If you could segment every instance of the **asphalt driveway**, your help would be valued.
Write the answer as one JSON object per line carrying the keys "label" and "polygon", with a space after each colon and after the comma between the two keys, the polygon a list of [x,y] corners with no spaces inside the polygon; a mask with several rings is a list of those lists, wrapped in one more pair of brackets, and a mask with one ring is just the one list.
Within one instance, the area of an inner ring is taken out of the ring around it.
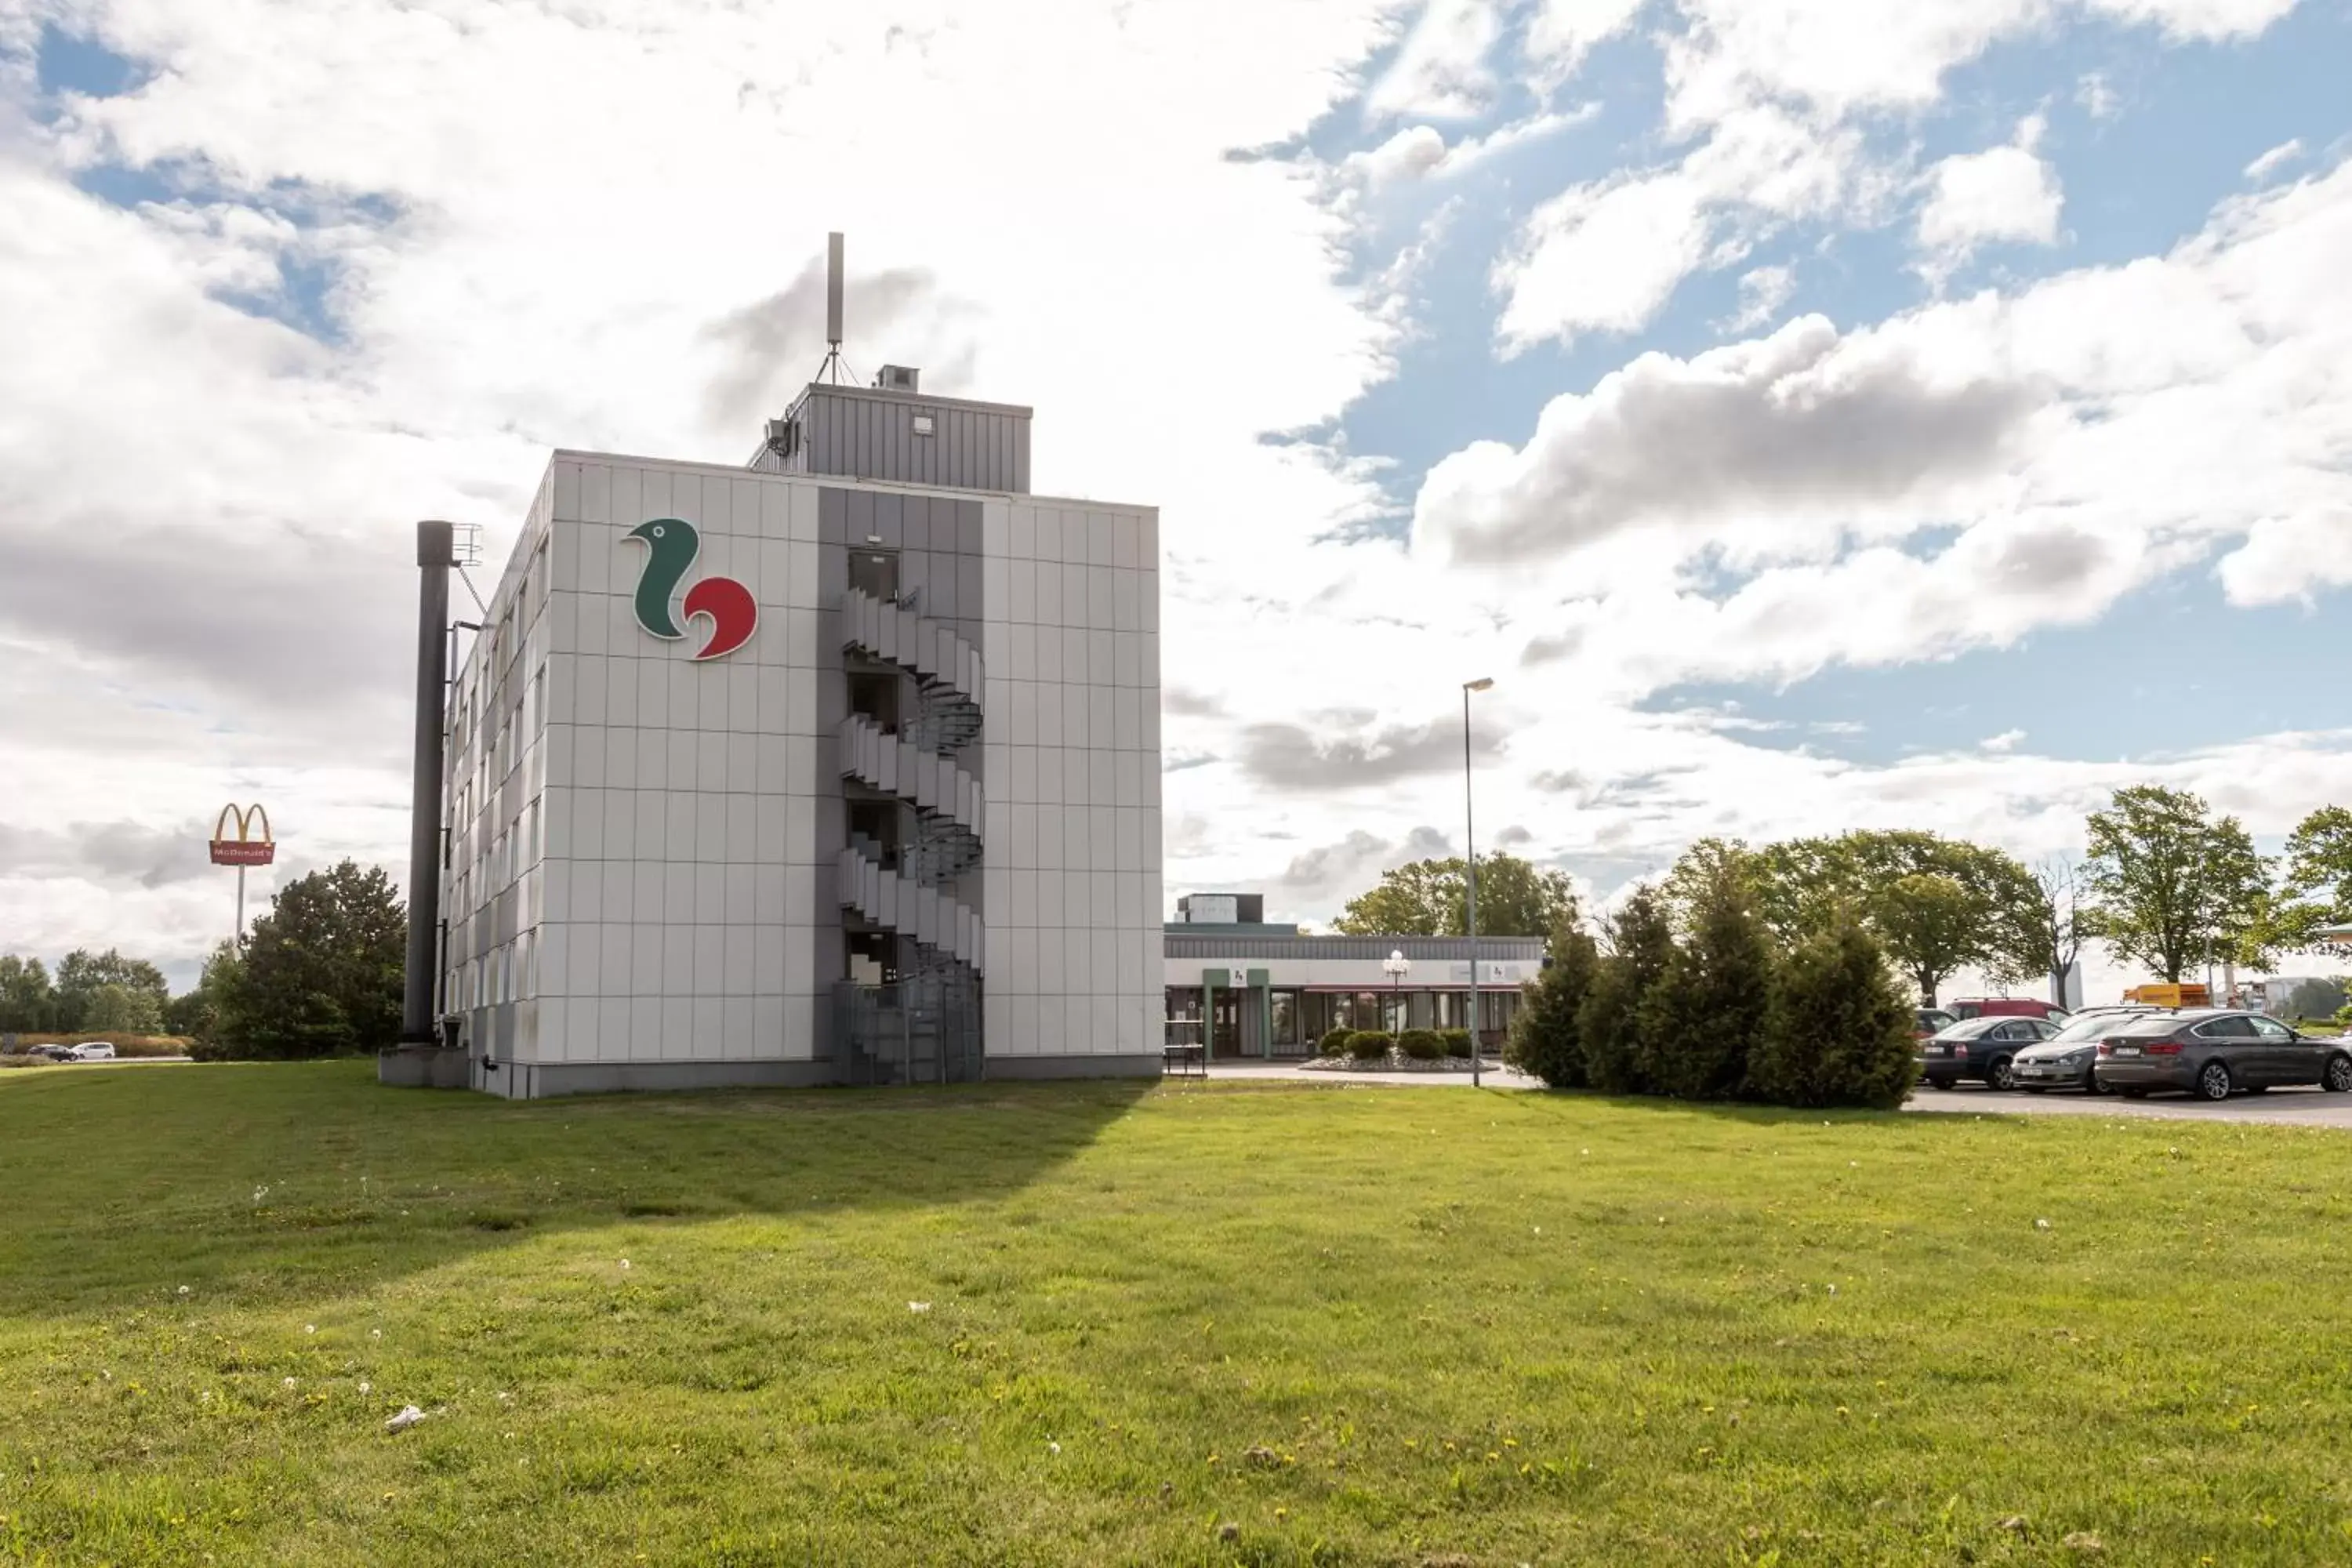
{"label": "asphalt driveway", "polygon": [[2315,1087],[2275,1089],[2258,1095],[2240,1095],[2218,1105],[2179,1094],[2133,1100],[2112,1095],[2089,1096],[2077,1092],[2004,1093],[1971,1084],[1941,1090],[1922,1083],[1905,1109],[1926,1112],[2084,1115],[2111,1118],[2136,1117],[2163,1120],[2265,1122],[2352,1129],[2352,1096],[2326,1093]]}

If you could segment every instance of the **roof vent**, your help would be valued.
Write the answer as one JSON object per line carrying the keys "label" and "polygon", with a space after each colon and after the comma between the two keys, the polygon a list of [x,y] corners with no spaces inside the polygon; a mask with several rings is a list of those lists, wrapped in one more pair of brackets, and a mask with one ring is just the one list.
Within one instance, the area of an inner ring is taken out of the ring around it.
{"label": "roof vent", "polygon": [[885,363],[881,368],[876,383],[877,389],[901,393],[913,394],[919,391],[919,371],[916,368]]}

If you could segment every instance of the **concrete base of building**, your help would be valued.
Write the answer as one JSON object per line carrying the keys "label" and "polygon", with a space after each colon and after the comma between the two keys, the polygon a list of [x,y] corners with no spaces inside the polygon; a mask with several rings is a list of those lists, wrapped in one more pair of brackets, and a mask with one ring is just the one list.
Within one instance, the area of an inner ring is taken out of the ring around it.
{"label": "concrete base of building", "polygon": [[531,1100],[579,1094],[678,1091],[736,1088],[808,1088],[837,1082],[835,1066],[830,1061],[767,1059],[654,1062],[540,1063],[500,1061],[492,1069],[478,1063],[474,1075],[474,1087],[509,1099]]}
{"label": "concrete base of building", "polygon": [[467,1083],[468,1058],[465,1050],[434,1046],[404,1045],[379,1051],[379,1082],[387,1086],[450,1089],[464,1089]]}
{"label": "concrete base of building", "polygon": [[1089,1079],[1160,1077],[1163,1059],[1159,1052],[1146,1054],[1115,1055],[986,1056],[982,1073],[986,1079],[998,1081],[1027,1079]]}

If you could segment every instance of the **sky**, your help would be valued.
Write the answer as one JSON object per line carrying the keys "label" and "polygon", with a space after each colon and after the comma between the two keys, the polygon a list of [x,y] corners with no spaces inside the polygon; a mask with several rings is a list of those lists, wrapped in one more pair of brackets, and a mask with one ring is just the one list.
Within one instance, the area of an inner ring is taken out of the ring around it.
{"label": "sky", "polygon": [[920,364],[928,389],[1034,405],[1034,488],[1162,509],[1167,890],[1263,889],[1271,917],[1324,922],[1389,866],[1465,845],[1463,681],[1492,677],[1470,715],[1477,843],[1566,868],[1601,910],[1695,839],[1918,826],[2000,845],[2030,862],[2081,851],[2084,813],[2138,781],[2197,789],[2273,848],[2305,812],[2352,798],[2352,76],[2347,0],[1231,0],[754,6],[702,0],[0,0],[0,952],[121,945],[185,983],[231,923],[233,879],[203,848],[223,802],[264,801],[282,843],[279,879],[352,855],[404,872],[415,518],[478,523],[494,575],[554,446],[740,462],[824,352],[814,279],[828,229],[850,236],[849,363]]}

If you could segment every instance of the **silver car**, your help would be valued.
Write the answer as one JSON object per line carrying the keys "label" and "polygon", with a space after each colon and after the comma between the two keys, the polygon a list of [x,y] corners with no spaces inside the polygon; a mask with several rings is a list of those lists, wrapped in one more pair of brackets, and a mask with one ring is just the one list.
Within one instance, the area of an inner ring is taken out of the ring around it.
{"label": "silver car", "polygon": [[2154,1008],[2116,1006],[2088,1009],[2073,1016],[2064,1027],[2049,1039],[2017,1051],[2011,1065],[2015,1086],[2033,1094],[2054,1089],[2077,1089],[2093,1095],[2103,1092],[2095,1074],[2098,1042],[2121,1023],[2158,1011]]}

